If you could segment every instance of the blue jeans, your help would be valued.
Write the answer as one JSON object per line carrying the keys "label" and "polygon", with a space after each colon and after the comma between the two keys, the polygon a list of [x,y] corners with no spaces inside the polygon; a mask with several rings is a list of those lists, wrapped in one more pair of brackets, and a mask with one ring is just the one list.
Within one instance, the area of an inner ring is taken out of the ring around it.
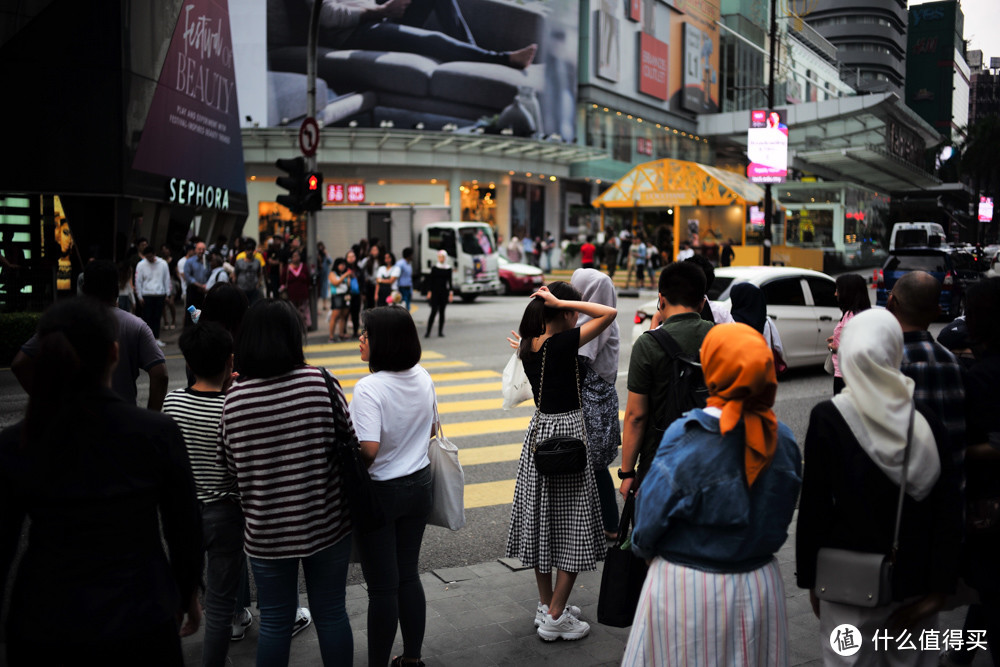
{"label": "blue jeans", "polygon": [[256,664],[261,667],[288,664],[292,631],[298,604],[298,572],[300,559],[303,566],[307,593],[324,665],[338,665],[351,664],[353,660],[353,639],[345,605],[346,583],[352,540],[349,535],[332,546],[305,558],[264,559],[251,557],[250,561],[257,587],[260,624]]}
{"label": "blue jeans", "polygon": [[402,298],[404,304],[408,312],[411,307],[412,297],[412,293],[413,289],[412,286],[408,286],[404,287],[399,287]]}
{"label": "blue jeans", "polygon": [[426,619],[426,602],[418,570],[419,553],[426,522],[432,503],[432,478],[429,466],[413,474],[393,480],[375,482],[376,494],[385,514],[386,524],[383,528],[358,536],[358,543],[364,577],[368,585],[368,665],[387,665],[398,625],[401,630],[404,648],[403,657],[416,659],[420,657]]}
{"label": "blue jeans", "polygon": [[238,501],[222,500],[205,504],[202,509],[203,538],[206,552],[207,569],[205,595],[205,629],[202,662],[205,667],[225,664],[230,640],[234,606],[242,579],[246,570],[243,546],[244,518]]}

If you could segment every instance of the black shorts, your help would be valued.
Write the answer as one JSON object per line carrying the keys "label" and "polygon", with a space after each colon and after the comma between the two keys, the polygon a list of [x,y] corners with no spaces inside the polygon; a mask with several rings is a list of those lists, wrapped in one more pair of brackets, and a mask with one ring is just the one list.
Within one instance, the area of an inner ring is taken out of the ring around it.
{"label": "black shorts", "polygon": [[337,310],[347,308],[348,306],[346,295],[342,294],[335,294],[331,296],[331,310]]}
{"label": "black shorts", "polygon": [[645,276],[645,264],[638,264],[635,266],[636,276],[638,280],[643,280]]}

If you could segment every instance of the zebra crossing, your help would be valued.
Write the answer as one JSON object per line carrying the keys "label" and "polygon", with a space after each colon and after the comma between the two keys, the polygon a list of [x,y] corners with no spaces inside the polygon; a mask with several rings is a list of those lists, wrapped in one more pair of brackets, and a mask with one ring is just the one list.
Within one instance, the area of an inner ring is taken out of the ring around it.
{"label": "zebra crossing", "polygon": [[[469,479],[476,466],[507,463],[511,465],[502,469],[511,478],[479,482],[466,482],[465,503],[467,509],[510,504],[514,492],[516,465],[521,453],[523,438],[534,410],[530,402],[509,411],[502,410],[501,371],[475,369],[471,363],[450,359],[440,352],[425,350],[420,364],[428,370],[435,385],[444,433],[459,449],[459,459]],[[305,349],[307,363],[327,368],[340,382],[348,401],[352,400],[352,390],[357,381],[369,373],[367,367],[360,359],[356,342],[307,345]],[[481,444],[485,441],[494,441],[499,444]]]}

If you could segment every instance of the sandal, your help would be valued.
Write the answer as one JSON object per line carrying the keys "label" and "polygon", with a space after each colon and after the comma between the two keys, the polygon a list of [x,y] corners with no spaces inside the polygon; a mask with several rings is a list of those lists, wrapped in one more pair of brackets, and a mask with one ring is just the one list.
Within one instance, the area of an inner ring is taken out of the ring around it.
{"label": "sandal", "polygon": [[414,667],[425,667],[425,663],[424,663],[418,659],[416,661],[408,660],[404,661],[404,656],[397,656],[393,658],[390,664],[391,667],[405,667],[406,665],[410,665]]}

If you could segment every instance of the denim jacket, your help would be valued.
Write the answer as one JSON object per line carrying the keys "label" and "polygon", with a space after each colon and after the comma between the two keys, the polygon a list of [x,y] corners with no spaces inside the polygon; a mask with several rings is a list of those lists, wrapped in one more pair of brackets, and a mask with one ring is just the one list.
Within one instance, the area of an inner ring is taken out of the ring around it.
{"label": "denim jacket", "polygon": [[648,559],[658,555],[669,561],[713,572],[735,572],[748,571],[766,564],[785,541],[799,492],[802,475],[801,454],[790,429],[779,421],[778,442],[774,458],[750,488],[746,482],[744,433],[742,424],[722,438],[718,418],[696,408],[674,422],[665,433],[649,472],[642,481],[636,502],[636,514],[632,545],[634,553]]}

